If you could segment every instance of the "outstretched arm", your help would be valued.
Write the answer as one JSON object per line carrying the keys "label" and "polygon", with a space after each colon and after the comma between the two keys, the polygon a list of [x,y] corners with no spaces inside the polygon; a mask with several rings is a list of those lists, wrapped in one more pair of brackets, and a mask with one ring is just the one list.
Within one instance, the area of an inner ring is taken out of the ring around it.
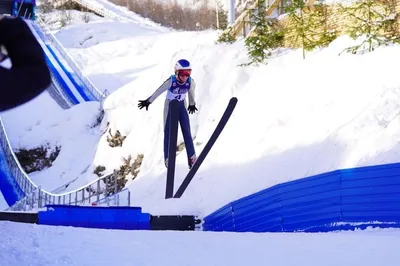
{"label": "outstretched arm", "polygon": [[164,82],[150,97],[145,100],[140,100],[138,105],[139,109],[141,109],[145,107],[147,111],[150,104],[159,96],[164,92],[170,88],[172,83],[170,82],[172,82],[170,78],[164,81]]}
{"label": "outstretched arm", "polygon": [[171,80],[172,79],[168,78],[148,99],[151,104],[158,96],[159,96],[164,92],[168,90],[171,86]]}
{"label": "outstretched arm", "polygon": [[189,99],[189,105],[193,105],[192,106],[196,105],[195,98],[195,92],[196,84],[193,78],[191,81],[191,86],[188,93]]}

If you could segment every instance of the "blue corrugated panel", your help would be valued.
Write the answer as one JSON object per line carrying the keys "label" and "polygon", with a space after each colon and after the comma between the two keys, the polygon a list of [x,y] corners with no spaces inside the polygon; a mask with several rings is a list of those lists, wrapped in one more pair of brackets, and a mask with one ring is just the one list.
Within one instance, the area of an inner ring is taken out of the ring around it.
{"label": "blue corrugated panel", "polygon": [[338,171],[333,171],[326,173],[317,175],[288,182],[280,184],[280,189],[281,193],[286,193],[294,191],[294,192],[302,190],[307,190],[313,187],[317,187],[323,185],[325,185],[331,183],[335,183],[339,181],[340,181],[340,172]]}
{"label": "blue corrugated panel", "polygon": [[[364,228],[368,226],[391,227],[400,227],[400,163],[383,165],[338,170],[277,185],[232,202],[232,214],[227,210],[219,215],[219,219],[213,220],[213,227],[218,228],[217,222],[230,220],[233,215],[233,231],[242,232],[246,231],[255,232],[276,232],[280,231],[291,232],[297,231],[312,232],[324,232],[336,230],[347,230],[357,228]],[[208,216],[206,217],[204,226],[207,227]],[[226,220],[220,217],[225,216]]]}
{"label": "blue corrugated panel", "polygon": [[365,172],[377,170],[379,171],[383,170],[392,169],[395,171],[396,167],[399,171],[400,169],[400,163],[393,163],[389,164],[386,164],[369,166],[352,168],[337,170],[341,172],[341,174],[352,174],[360,172]]}
{"label": "blue corrugated panel", "polygon": [[[247,197],[239,201],[235,201],[232,205],[235,228],[237,231],[242,232],[251,230],[255,230],[257,231],[262,230],[259,225],[269,228],[280,227],[281,213],[281,197],[280,186],[275,186],[270,189],[265,190],[258,193],[252,197]],[[253,228],[255,224],[259,226],[257,228]]]}
{"label": "blue corrugated panel", "polygon": [[[232,204],[233,208],[233,213],[235,217],[235,220],[239,219],[239,217],[243,217],[251,215],[254,213],[271,213],[275,212],[281,208],[281,200],[277,198],[276,197],[274,201],[270,201],[267,194],[266,196],[266,200],[264,201],[259,201],[255,202],[247,201],[248,206],[247,208],[240,205]],[[237,206],[241,206],[242,207],[237,207]]]}
{"label": "blue corrugated panel", "polygon": [[372,222],[389,223],[387,222],[399,223],[400,221],[400,211],[379,211],[376,210],[372,211],[348,211],[342,212],[342,221],[345,222]]}
{"label": "blue corrugated panel", "polygon": [[209,218],[203,227],[204,230],[207,231],[230,231],[234,230],[234,226],[232,214],[227,214],[227,215],[215,218],[216,219],[211,219]]}
{"label": "blue corrugated panel", "polygon": [[367,197],[371,195],[378,194],[387,194],[400,193],[400,186],[378,186],[376,187],[372,186],[368,186],[366,187],[359,187],[346,189],[346,188],[341,190],[341,195],[344,196],[362,196]]}
{"label": "blue corrugated panel", "polygon": [[228,204],[209,215],[205,218],[204,219],[203,231],[232,231],[233,229],[233,219],[232,215],[231,204]]}
{"label": "blue corrugated panel", "polygon": [[341,186],[342,189],[355,188],[367,187],[386,186],[399,186],[400,184],[400,176],[391,176],[389,177],[385,176],[381,176],[383,177],[379,177],[364,179],[358,178],[360,179],[351,179],[343,180]]}
{"label": "blue corrugated panel", "polygon": [[253,216],[248,216],[248,219],[244,219],[236,222],[236,217],[235,220],[235,226],[236,232],[277,232],[281,231],[282,227],[282,218],[279,211],[274,213],[266,213],[262,214],[258,213]]}
{"label": "blue corrugated panel", "polygon": [[320,206],[319,208],[311,209],[307,210],[307,212],[300,212],[296,215],[292,215],[288,216],[283,215],[283,222],[282,226],[284,231],[289,232],[301,230],[315,226],[327,226],[331,223],[340,220],[341,214],[341,210],[340,205],[333,203],[331,204],[325,203],[325,206]]}
{"label": "blue corrugated panel", "polygon": [[58,205],[47,205],[47,211],[39,211],[39,224],[68,226],[92,228],[117,229],[128,229],[133,230],[150,229],[150,215],[142,212],[140,207],[102,207],[80,206]]}
{"label": "blue corrugated panel", "polygon": [[400,205],[400,194],[398,193],[389,193],[385,194],[375,194],[366,196],[350,195],[345,196],[341,195],[341,203],[344,204],[357,204],[355,203],[363,204],[385,202],[398,202]]}
{"label": "blue corrugated panel", "polygon": [[281,185],[279,184],[274,186],[267,189],[262,190],[258,192],[242,198],[231,203],[234,207],[236,211],[237,210],[243,207],[248,208],[250,203],[250,205],[255,204],[258,202],[264,202],[264,204],[272,203],[275,202],[280,199],[281,189],[280,191]]}

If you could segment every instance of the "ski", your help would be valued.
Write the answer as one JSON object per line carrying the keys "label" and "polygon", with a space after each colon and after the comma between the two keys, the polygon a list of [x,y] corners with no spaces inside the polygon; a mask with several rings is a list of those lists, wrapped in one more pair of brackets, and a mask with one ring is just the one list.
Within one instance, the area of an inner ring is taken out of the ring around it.
{"label": "ski", "polygon": [[176,155],[177,137],[178,131],[179,109],[179,104],[177,100],[172,100],[169,104],[168,117],[169,115],[169,136],[168,155],[167,170],[166,187],[165,198],[167,199],[173,197],[174,189],[174,181],[175,169]]}
{"label": "ski", "polygon": [[227,123],[233,112],[235,108],[238,101],[236,97],[231,98],[227,107],[223,115],[215,129],[213,133],[200,154],[197,160],[188,173],[173,198],[180,198],[183,194],[191,181],[204,160],[221,133]]}

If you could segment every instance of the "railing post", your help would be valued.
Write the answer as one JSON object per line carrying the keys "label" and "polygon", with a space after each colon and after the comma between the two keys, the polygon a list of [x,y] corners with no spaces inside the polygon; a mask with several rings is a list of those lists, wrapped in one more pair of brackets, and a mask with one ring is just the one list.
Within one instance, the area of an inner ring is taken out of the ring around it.
{"label": "railing post", "polygon": [[97,182],[97,202],[99,202],[100,196],[100,178]]}
{"label": "railing post", "polygon": [[114,170],[114,194],[117,194],[118,192],[118,185],[117,183],[118,179],[117,181],[118,177],[118,173],[117,170]]}
{"label": "railing post", "polygon": [[114,170],[114,205],[117,205],[118,189],[118,184],[117,182],[118,174],[117,170]]}
{"label": "railing post", "polygon": [[38,208],[42,208],[42,195],[41,188],[39,188],[38,193]]}

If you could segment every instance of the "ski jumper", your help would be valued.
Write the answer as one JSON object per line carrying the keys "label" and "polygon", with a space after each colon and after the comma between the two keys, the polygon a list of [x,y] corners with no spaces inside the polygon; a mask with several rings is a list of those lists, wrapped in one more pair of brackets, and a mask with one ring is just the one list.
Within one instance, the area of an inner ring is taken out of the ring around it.
{"label": "ski jumper", "polygon": [[164,124],[164,160],[166,161],[168,157],[169,143],[169,129],[170,125],[169,120],[170,115],[169,112],[169,102],[172,100],[178,100],[179,104],[179,121],[186,148],[188,163],[192,157],[195,156],[195,151],[191,133],[189,117],[187,112],[186,95],[188,94],[189,101],[189,105],[195,105],[195,89],[196,83],[190,76],[187,81],[183,83],[179,83],[175,76],[176,75],[171,75],[153,94],[149,99],[150,103],[151,103],[160,95],[167,90],[166,101],[165,99],[163,120]]}

